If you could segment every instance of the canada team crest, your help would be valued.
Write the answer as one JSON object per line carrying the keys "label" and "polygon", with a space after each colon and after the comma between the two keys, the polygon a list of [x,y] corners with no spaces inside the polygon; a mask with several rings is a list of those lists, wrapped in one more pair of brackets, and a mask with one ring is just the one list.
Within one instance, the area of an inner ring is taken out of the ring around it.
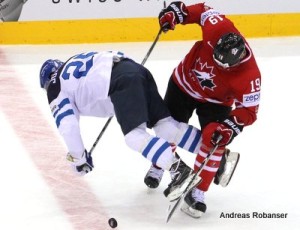
{"label": "canada team crest", "polygon": [[208,66],[207,62],[203,63],[202,64],[200,59],[201,58],[197,59],[196,63],[193,69],[192,68],[192,73],[195,75],[198,80],[199,84],[204,91],[206,88],[212,91],[216,86],[213,79],[211,78],[215,77],[215,74],[213,74],[213,66]]}

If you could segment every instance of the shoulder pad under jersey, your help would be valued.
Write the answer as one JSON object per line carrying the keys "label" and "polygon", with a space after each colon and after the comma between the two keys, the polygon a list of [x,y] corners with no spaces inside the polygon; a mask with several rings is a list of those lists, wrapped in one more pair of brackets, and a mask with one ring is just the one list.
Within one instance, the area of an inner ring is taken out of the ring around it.
{"label": "shoulder pad under jersey", "polygon": [[58,74],[56,75],[55,76],[51,78],[50,83],[47,90],[48,103],[50,104],[55,98],[57,98],[61,90],[61,86],[59,76]]}

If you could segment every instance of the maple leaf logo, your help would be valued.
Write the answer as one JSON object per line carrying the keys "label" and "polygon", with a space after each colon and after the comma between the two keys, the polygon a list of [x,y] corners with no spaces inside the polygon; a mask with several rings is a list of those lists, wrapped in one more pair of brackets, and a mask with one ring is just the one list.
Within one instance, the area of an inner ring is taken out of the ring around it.
{"label": "maple leaf logo", "polygon": [[200,85],[203,90],[206,88],[212,91],[216,86],[212,78],[216,75],[213,74],[213,66],[208,66],[206,61],[204,64],[200,62],[200,58],[198,59],[197,60],[194,69],[191,71],[194,73],[198,80]]}

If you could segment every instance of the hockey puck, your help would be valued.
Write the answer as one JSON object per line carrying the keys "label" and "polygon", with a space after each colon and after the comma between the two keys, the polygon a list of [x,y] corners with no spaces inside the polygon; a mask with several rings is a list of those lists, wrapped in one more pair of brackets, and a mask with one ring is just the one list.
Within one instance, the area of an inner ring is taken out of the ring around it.
{"label": "hockey puck", "polygon": [[110,218],[108,221],[109,224],[111,228],[116,228],[118,224],[115,218]]}

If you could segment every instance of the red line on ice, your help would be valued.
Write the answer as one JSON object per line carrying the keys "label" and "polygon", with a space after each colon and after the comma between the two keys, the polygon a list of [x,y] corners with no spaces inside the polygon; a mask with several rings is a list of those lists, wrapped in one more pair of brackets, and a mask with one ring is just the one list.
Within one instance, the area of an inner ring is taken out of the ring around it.
{"label": "red line on ice", "polygon": [[[33,161],[56,198],[61,208],[66,214],[74,230],[80,230],[85,229],[90,230],[109,229],[107,222],[108,218],[99,201],[89,186],[82,177],[75,176],[66,162],[65,155],[66,150],[52,128],[45,119],[23,84],[18,78],[17,74],[11,66],[7,62],[4,53],[0,51],[0,63],[2,66],[0,69],[0,108],[10,123],[21,142]],[[39,75],[36,73],[32,73],[33,77]],[[46,100],[45,98],[40,100]]]}

